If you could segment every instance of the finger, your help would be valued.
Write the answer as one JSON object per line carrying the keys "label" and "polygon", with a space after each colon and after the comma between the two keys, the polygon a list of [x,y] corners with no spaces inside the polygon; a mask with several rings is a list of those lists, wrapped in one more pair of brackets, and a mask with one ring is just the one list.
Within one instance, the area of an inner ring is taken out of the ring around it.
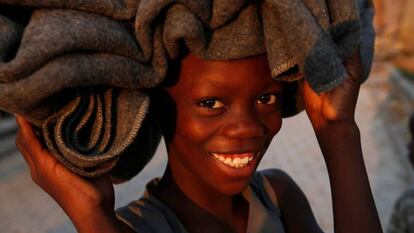
{"label": "finger", "polygon": [[314,108],[321,107],[319,106],[320,102],[316,101],[306,101],[307,100],[315,100],[320,99],[321,95],[323,95],[323,93],[319,94],[315,91],[312,88],[308,82],[304,79],[302,83],[302,87],[303,95],[308,106]]}
{"label": "finger", "polygon": [[24,118],[18,115],[15,115],[16,119],[16,121],[22,134],[22,136],[31,137],[29,136],[34,136],[34,133],[32,133],[32,127],[28,121]]}
{"label": "finger", "polygon": [[33,165],[33,162],[29,155],[29,154],[27,151],[27,145],[22,141],[24,141],[22,138],[22,127],[20,116],[16,115],[15,114],[15,118],[17,123],[18,128],[15,141],[16,146],[25,160],[28,164],[31,169]]}
{"label": "finger", "polygon": [[48,150],[46,150],[40,142],[31,125],[27,120],[20,116],[16,116],[16,120],[19,127],[19,131],[18,132],[20,148],[25,154],[24,156],[25,156],[33,163],[35,163],[43,161],[50,153]]}
{"label": "finger", "polygon": [[34,130],[30,122],[28,121],[24,118],[20,116],[16,115],[16,120],[19,126],[19,129],[23,140],[27,141],[28,144],[33,151],[28,151],[31,152],[36,152],[40,151],[45,150],[45,149],[38,139],[38,135]]}
{"label": "finger", "polygon": [[31,125],[27,120],[20,116],[16,115],[16,121],[19,127],[18,130],[19,135],[22,143],[23,143],[22,146],[30,153],[37,151],[41,151],[42,147],[40,143],[37,143],[38,141],[36,134],[35,134]]}

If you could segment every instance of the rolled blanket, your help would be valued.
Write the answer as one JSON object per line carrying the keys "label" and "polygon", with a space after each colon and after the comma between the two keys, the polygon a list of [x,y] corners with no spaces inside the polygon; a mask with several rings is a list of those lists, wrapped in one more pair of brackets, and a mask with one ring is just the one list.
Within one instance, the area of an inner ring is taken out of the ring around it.
{"label": "rolled blanket", "polygon": [[107,173],[120,179],[128,179],[137,174],[151,158],[159,142],[161,135],[157,122],[153,120],[149,96],[147,90],[160,84],[167,77],[169,64],[179,58],[184,49],[204,59],[213,60],[235,60],[266,53],[273,79],[290,82],[286,89],[288,97],[282,111],[284,116],[292,116],[303,109],[297,80],[305,78],[316,92],[327,91],[339,85],[348,76],[342,63],[359,44],[364,62],[364,79],[368,76],[373,54],[372,4],[370,0],[214,0],[106,0],[97,2],[93,0],[76,1],[40,0],[0,0],[0,109],[20,114],[41,129],[45,143],[50,151],[68,168],[79,174],[92,177]]}

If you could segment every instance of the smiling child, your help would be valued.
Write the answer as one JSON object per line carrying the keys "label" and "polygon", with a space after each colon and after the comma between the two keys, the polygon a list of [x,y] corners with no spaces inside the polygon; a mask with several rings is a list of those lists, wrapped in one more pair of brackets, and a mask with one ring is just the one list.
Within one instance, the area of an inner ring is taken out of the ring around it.
{"label": "smiling child", "polygon": [[[281,96],[283,84],[272,79],[268,69],[266,55],[231,61],[205,61],[189,53],[182,61],[177,81],[159,90],[155,101],[158,117],[173,119],[162,125],[168,152],[168,165],[163,177],[150,183],[143,198],[119,210],[116,218],[113,204],[113,188],[108,177],[89,179],[82,178],[64,167],[40,145],[29,124],[21,118],[17,117],[20,129],[17,138],[17,144],[28,162],[35,182],[57,201],[74,223],[79,232],[322,232],[317,224],[304,194],[289,176],[280,170],[275,169],[257,173],[256,169],[271,140],[281,127]],[[312,123],[327,165],[331,184],[334,213],[335,232],[381,232],[380,226],[363,161],[358,127],[354,120],[354,112],[361,78],[360,59],[357,51],[346,63],[349,77],[342,85],[331,91],[317,95],[304,80],[302,89],[306,111]],[[256,82],[249,82],[253,77]]]}
{"label": "smiling child", "polygon": [[[264,171],[256,170],[269,145],[282,126],[282,118],[305,110],[310,120],[327,166],[332,194],[335,233],[379,233],[381,228],[370,188],[362,154],[359,129],[354,116],[360,85],[368,76],[372,60],[374,34],[372,26],[373,6],[370,0],[150,0],[73,1],[37,0],[18,1],[0,0],[0,108],[15,113],[19,127],[16,143],[28,163],[33,181],[52,197],[67,214],[79,232],[197,233],[202,232],[216,233],[321,232],[305,196],[289,175],[276,168]],[[168,155],[168,164],[163,176],[148,183],[144,196],[115,211],[113,183],[127,180],[137,174],[150,159],[163,133]]]}

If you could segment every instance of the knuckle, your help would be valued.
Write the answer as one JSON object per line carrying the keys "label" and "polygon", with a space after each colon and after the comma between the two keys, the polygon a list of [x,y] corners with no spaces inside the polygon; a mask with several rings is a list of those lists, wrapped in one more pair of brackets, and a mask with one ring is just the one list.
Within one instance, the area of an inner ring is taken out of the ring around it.
{"label": "knuckle", "polygon": [[46,156],[45,156],[41,158],[36,165],[37,177],[42,180],[47,178],[48,177],[52,177],[50,176],[56,175],[56,163],[52,160],[51,160]]}
{"label": "knuckle", "polygon": [[26,141],[22,135],[21,133],[18,133],[15,140],[16,146],[20,147],[18,148],[23,148],[26,143]]}
{"label": "knuckle", "polygon": [[41,166],[34,166],[33,170],[32,168],[31,171],[31,177],[34,183],[36,183],[38,186],[43,187],[43,185],[45,182],[45,177],[47,174],[48,173],[44,171],[45,169]]}
{"label": "knuckle", "polygon": [[41,177],[42,177],[39,171],[40,171],[38,166],[34,165],[30,167],[30,176],[33,182],[39,186],[41,186]]}
{"label": "knuckle", "polygon": [[20,150],[21,152],[21,143],[19,138],[17,137],[16,136],[15,143],[16,148]]}
{"label": "knuckle", "polygon": [[30,175],[33,182],[36,184],[40,186],[40,184],[37,173],[34,169],[31,169],[30,171]]}
{"label": "knuckle", "polygon": [[22,153],[24,153],[26,148],[25,149],[25,145],[20,138],[16,138],[15,143],[16,148]]}
{"label": "knuckle", "polygon": [[44,167],[46,167],[45,165],[47,164],[43,164],[39,161],[37,161],[41,163],[39,164],[40,163],[35,163],[34,165],[34,169],[36,173],[36,177],[38,178],[40,177],[44,177],[44,175],[48,172],[43,171],[47,168]]}

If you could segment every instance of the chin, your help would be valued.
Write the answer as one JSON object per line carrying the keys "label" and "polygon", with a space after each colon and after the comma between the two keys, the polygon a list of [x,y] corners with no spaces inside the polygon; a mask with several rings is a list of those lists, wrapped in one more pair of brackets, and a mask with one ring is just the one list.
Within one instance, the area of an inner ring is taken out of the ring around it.
{"label": "chin", "polygon": [[[220,155],[215,158],[214,154],[209,156],[208,166],[210,171],[212,171],[212,177],[208,178],[210,183],[215,189],[221,193],[228,195],[234,195],[243,192],[248,186],[250,182],[251,178],[255,172],[263,154],[261,151],[256,153],[244,153],[239,155],[229,154],[221,156]],[[228,164],[225,159],[226,155],[228,159],[229,156],[243,158],[244,156],[245,163],[236,164]]]}
{"label": "chin", "polygon": [[236,182],[232,182],[227,184],[224,184],[216,188],[218,192],[229,196],[233,196],[241,193],[247,188],[250,182],[250,179],[248,179],[248,180]]}

